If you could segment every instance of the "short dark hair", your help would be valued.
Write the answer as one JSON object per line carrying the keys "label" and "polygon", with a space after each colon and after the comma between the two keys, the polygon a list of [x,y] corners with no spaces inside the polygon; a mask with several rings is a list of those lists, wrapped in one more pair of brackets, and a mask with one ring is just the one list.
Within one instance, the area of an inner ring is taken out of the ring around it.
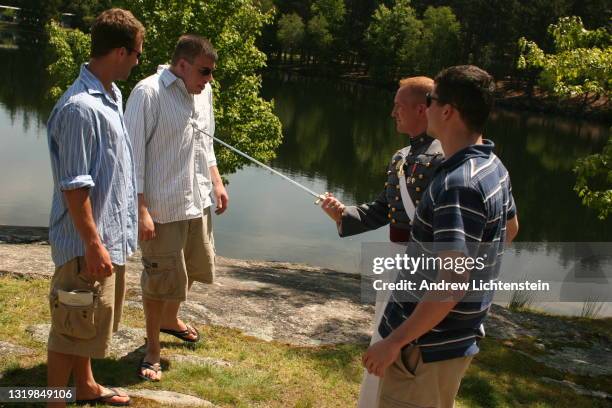
{"label": "short dark hair", "polygon": [[493,106],[495,85],[493,77],[485,71],[480,68],[473,65],[462,65],[450,67],[441,71],[434,79],[436,86],[436,93],[439,103],[447,103],[453,105],[459,112],[468,129],[475,132],[482,132],[491,110]]}
{"label": "short dark hair", "polygon": [[210,59],[214,62],[216,62],[218,57],[216,51],[208,39],[198,35],[192,34],[186,34],[181,36],[177,42],[172,59],[171,64],[176,65],[181,58],[193,63],[196,58],[202,55]]}
{"label": "short dark hair", "polygon": [[131,12],[118,8],[113,8],[104,11],[96,18],[91,28],[91,57],[95,58],[104,56],[114,49],[124,47],[130,51],[134,49],[138,40],[144,38],[145,30],[141,22],[135,18]]}

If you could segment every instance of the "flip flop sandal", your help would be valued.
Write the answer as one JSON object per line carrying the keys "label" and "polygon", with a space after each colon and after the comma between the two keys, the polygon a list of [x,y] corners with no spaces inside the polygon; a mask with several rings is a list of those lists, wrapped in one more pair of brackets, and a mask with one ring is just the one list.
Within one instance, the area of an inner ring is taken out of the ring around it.
{"label": "flip flop sandal", "polygon": [[[187,329],[183,330],[184,331],[177,330],[165,329],[161,328],[160,331],[162,333],[168,334],[178,338],[186,342],[191,343],[197,343],[200,339],[200,334],[198,330],[194,326],[186,325]],[[196,338],[192,339],[188,337],[191,333],[190,328],[195,332]]]}
{"label": "flip flop sandal", "polygon": [[121,406],[129,406],[131,401],[130,399],[124,402],[113,402],[108,400],[116,396],[122,396],[116,388],[109,388],[103,387],[109,391],[102,394],[98,397],[93,399],[83,400],[77,400],[74,402],[78,405],[90,405],[94,406],[98,405]]}
{"label": "flip flop sandal", "polygon": [[137,375],[142,379],[146,380],[147,381],[158,382],[161,380],[157,379],[153,379],[149,377],[144,374],[144,370],[149,370],[153,371],[157,374],[161,372],[162,372],[161,366],[160,363],[154,363],[154,364],[144,361],[144,357],[140,362]]}

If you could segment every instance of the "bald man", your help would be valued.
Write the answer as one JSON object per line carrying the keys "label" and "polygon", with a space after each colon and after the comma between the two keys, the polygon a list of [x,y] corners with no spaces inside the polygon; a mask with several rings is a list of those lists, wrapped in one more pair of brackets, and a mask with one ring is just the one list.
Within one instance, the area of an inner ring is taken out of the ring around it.
{"label": "bald man", "polygon": [[[401,79],[394,100],[394,105],[391,115],[395,120],[397,133],[409,135],[409,145],[396,152],[386,170],[386,180],[384,189],[374,201],[356,206],[346,206],[330,194],[321,204],[322,210],[335,221],[340,236],[345,237],[376,229],[389,224],[389,237],[391,242],[401,243],[410,241],[411,221],[414,216],[414,212],[436,169],[443,160],[443,152],[439,141],[427,135],[426,94],[433,91],[434,81],[427,77],[412,77]],[[362,384],[358,408],[377,408],[378,377],[371,375],[365,372]],[[371,345],[381,339],[377,329],[388,299],[380,292],[377,297]]]}

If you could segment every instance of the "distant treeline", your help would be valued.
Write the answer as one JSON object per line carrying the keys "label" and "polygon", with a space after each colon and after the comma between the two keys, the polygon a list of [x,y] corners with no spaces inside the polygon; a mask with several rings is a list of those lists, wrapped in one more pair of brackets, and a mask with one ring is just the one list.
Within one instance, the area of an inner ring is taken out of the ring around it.
{"label": "distant treeline", "polygon": [[517,42],[521,36],[542,45],[545,50],[553,45],[546,29],[561,17],[571,15],[580,16],[586,28],[591,29],[610,25],[611,10],[607,0],[339,0],[260,0],[262,7],[275,7],[277,11],[274,24],[265,29],[259,47],[270,56],[273,63],[312,64],[342,71],[360,70],[377,79],[391,81],[402,75],[424,74],[433,75],[443,67],[456,64],[471,63],[483,67],[500,79],[508,76],[516,78],[529,74],[516,70],[516,63],[519,53]]}

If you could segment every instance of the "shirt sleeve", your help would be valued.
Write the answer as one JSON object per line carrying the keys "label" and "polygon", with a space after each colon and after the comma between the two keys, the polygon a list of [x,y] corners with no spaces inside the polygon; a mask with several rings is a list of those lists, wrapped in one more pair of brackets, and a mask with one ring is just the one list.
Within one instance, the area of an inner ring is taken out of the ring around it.
{"label": "shirt sleeve", "polygon": [[[216,156],[214,150],[214,142],[212,138],[206,138],[205,148],[206,152],[207,163],[208,167],[217,166]],[[212,86],[208,85],[209,89],[208,98],[209,120],[209,127],[210,133],[213,137],[215,134],[215,121],[213,105],[213,95]]]}
{"label": "shirt sleeve", "polygon": [[514,198],[513,198],[511,182],[510,183],[510,178],[508,175],[508,196],[507,211],[507,215],[506,217],[508,220],[514,218],[517,214],[517,212]]}
{"label": "shirt sleeve", "polygon": [[64,108],[58,121],[59,126],[55,134],[58,156],[58,172],[59,186],[62,191],[83,188],[90,188],[95,186],[92,176],[93,160],[97,150],[97,141],[93,126],[93,118],[84,108],[73,104]]}
{"label": "shirt sleeve", "polygon": [[136,179],[137,193],[141,195],[144,191],[145,182],[145,163],[146,155],[145,148],[152,135],[155,126],[155,122],[158,117],[156,106],[153,102],[153,98],[152,91],[143,86],[137,86],[132,91],[128,99],[124,116],[127,131],[132,143],[136,173]]}
{"label": "shirt sleeve", "polygon": [[433,226],[434,243],[436,250],[458,251],[468,255],[469,253],[466,243],[471,242],[480,242],[482,238],[486,224],[486,213],[484,201],[480,193],[473,189],[462,187],[447,189],[439,194],[435,202],[433,220]]}

